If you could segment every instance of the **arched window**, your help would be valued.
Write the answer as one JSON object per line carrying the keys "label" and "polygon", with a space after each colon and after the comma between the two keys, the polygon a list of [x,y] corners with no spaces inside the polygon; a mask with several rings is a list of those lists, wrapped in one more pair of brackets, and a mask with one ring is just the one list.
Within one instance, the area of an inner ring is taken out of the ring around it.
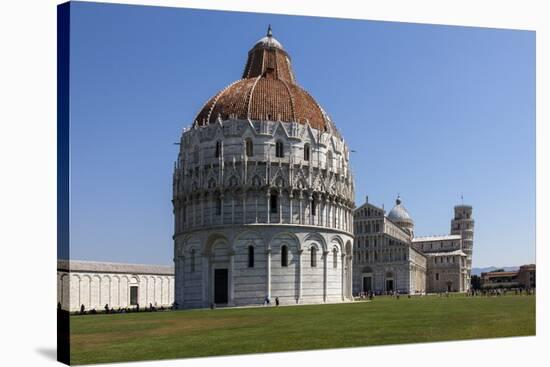
{"label": "arched window", "polygon": [[283,267],[287,267],[288,265],[288,247],[285,245],[283,245],[281,249],[281,266]]}
{"label": "arched window", "polygon": [[276,143],[276,157],[277,157],[281,158],[284,157],[284,149],[283,142],[280,140],[279,139]]}
{"label": "arched window", "polygon": [[310,146],[307,142],[304,146],[304,159],[305,161],[309,161],[310,159]]}
{"label": "arched window", "polygon": [[317,265],[317,251],[316,247],[311,247],[310,251],[311,255],[310,264],[311,262],[311,267],[316,267]]}
{"label": "arched window", "polygon": [[215,157],[220,157],[221,153],[221,141],[217,141],[216,143],[215,152]]}
{"label": "arched window", "polygon": [[332,168],[333,164],[333,156],[332,151],[328,151],[327,158],[327,167]]}
{"label": "arched window", "polygon": [[248,138],[245,140],[246,150],[246,154],[248,157],[252,157],[254,154],[253,148],[253,144],[252,139]]}
{"label": "arched window", "polygon": [[195,249],[193,249],[191,250],[190,263],[190,268],[191,272],[194,272],[195,270]]}
{"label": "arched window", "polygon": [[254,266],[254,248],[251,244],[249,247],[248,245],[248,266],[249,268],[253,268]]}
{"label": "arched window", "polygon": [[337,268],[338,264],[338,259],[337,250],[335,247],[333,250],[333,268]]}
{"label": "arched window", "polygon": [[221,197],[218,196],[216,199],[216,215],[221,215],[222,209],[222,201]]}
{"label": "arched window", "polygon": [[274,192],[270,194],[270,212],[273,213],[277,213],[278,211],[278,194]]}

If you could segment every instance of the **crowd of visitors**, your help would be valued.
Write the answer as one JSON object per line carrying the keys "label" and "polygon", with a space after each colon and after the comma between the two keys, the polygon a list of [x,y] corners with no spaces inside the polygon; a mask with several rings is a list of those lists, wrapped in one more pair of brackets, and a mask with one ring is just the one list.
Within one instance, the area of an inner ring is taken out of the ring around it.
{"label": "crowd of visitors", "polygon": [[480,296],[484,296],[488,297],[495,296],[504,296],[508,294],[513,292],[514,295],[535,295],[535,288],[514,288],[510,289],[504,288],[492,288],[488,289],[473,289],[466,293],[466,295],[471,297]]}
{"label": "crowd of visitors", "polygon": [[[138,312],[153,312],[162,311],[173,310],[177,309],[178,305],[175,301],[170,307],[166,307],[162,306],[159,307],[150,303],[148,307],[142,308],[137,304],[131,307],[117,307],[119,308],[110,307],[106,303],[102,310],[97,310],[96,308],[86,309],[84,304],[81,305],[79,311],[73,312],[73,314],[84,315],[107,314],[118,314]],[[61,303],[58,302],[58,310],[62,309]]]}

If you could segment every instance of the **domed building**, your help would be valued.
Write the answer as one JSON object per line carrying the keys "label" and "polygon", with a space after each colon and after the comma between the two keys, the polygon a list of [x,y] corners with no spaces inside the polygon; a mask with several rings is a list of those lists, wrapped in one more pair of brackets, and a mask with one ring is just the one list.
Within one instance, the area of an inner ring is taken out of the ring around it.
{"label": "domed building", "polygon": [[414,235],[414,223],[407,210],[403,205],[401,201],[399,194],[396,200],[396,204],[391,210],[388,214],[388,218],[401,228],[404,229],[412,236]]}
{"label": "domed building", "polygon": [[174,249],[175,273],[175,300],[180,308],[208,307],[213,304],[233,306],[260,305],[265,299],[278,297],[282,304],[340,302],[352,299],[352,264],[354,185],[347,145],[329,117],[313,97],[297,83],[292,67],[290,55],[273,35],[270,26],[266,36],[257,41],[248,54],[242,78],[223,88],[205,103],[189,129],[185,129],[180,139],[180,149],[173,176],[173,206],[175,218]]}
{"label": "domed building", "polygon": [[451,221],[451,234],[414,237],[414,221],[398,195],[395,205],[386,216],[384,209],[367,202],[354,211],[354,228],[355,238],[353,264],[353,290],[355,294],[372,292],[380,294],[396,292],[404,294],[418,294],[442,292],[465,292],[469,290],[470,282],[474,222],[472,216],[472,207],[468,205],[457,205],[454,209],[455,216]]}

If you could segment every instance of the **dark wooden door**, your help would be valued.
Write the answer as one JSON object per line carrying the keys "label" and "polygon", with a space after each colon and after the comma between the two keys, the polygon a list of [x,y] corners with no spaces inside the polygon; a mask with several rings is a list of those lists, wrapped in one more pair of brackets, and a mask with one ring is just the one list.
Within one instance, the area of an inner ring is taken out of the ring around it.
{"label": "dark wooden door", "polygon": [[363,292],[370,292],[372,289],[372,278],[370,277],[364,277],[363,280]]}
{"label": "dark wooden door", "polygon": [[224,304],[228,303],[228,269],[214,269],[214,302],[217,304]]}
{"label": "dark wooden door", "polygon": [[136,286],[131,286],[130,289],[130,305],[137,305],[138,303],[138,287]]}

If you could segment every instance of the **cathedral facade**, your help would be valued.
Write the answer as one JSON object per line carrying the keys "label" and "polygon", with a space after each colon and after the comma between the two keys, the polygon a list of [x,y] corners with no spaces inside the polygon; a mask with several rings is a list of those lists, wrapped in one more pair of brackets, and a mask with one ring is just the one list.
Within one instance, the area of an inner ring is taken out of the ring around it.
{"label": "cathedral facade", "polygon": [[349,161],[349,149],[330,118],[312,96],[298,85],[293,71],[290,56],[269,29],[268,34],[257,42],[249,52],[242,77],[217,93],[205,103],[190,128],[183,130],[173,176],[175,291],[175,300],[179,308],[258,305],[277,296],[282,304],[338,302],[352,300],[352,279],[354,184]]}
{"label": "cathedral facade", "polygon": [[353,262],[353,294],[373,292],[379,294],[395,292],[406,294],[420,294],[442,292],[465,292],[469,290],[470,284],[474,221],[472,217],[472,207],[468,205],[457,205],[454,209],[454,217],[451,221],[451,234],[434,236],[418,237],[414,236],[414,221],[398,196],[395,205],[386,216],[384,209],[367,202],[355,210],[354,219],[355,244]]}

